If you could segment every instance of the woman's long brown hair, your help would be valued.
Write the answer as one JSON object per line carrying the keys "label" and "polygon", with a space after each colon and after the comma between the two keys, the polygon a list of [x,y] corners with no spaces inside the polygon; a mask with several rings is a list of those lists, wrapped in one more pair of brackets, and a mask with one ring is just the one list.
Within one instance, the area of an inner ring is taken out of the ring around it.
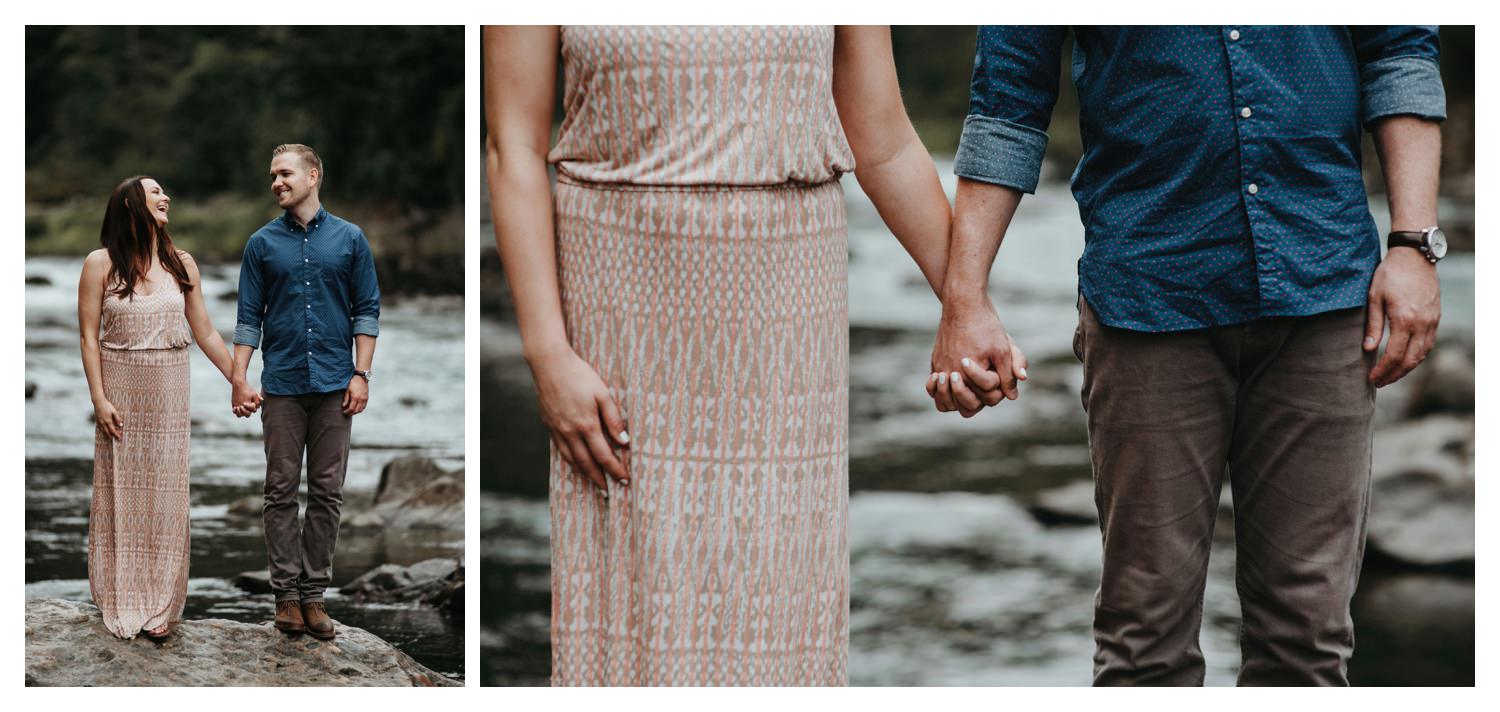
{"label": "woman's long brown hair", "polygon": [[137,175],[124,180],[113,191],[107,204],[100,235],[100,243],[109,255],[112,266],[107,284],[117,285],[110,291],[120,298],[133,297],[136,282],[145,280],[151,265],[151,251],[154,234],[157,256],[162,265],[176,280],[182,292],[187,293],[193,288],[190,280],[166,227],[159,225],[148,209],[142,181],[151,176]]}

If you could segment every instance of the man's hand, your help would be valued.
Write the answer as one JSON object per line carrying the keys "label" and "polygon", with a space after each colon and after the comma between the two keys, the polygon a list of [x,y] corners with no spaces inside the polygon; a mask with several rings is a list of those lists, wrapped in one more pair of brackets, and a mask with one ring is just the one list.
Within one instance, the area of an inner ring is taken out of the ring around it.
{"label": "man's hand", "polygon": [[365,411],[368,399],[368,383],[364,377],[356,374],[351,379],[345,392],[342,403],[342,412],[346,415],[355,415]]}
{"label": "man's hand", "polygon": [[992,304],[986,300],[971,305],[945,304],[931,362],[934,374],[928,378],[927,389],[939,411],[957,410],[965,418],[971,417],[985,406],[998,404],[1002,399],[1016,399],[1019,395],[1017,380],[1026,380],[1026,357],[1001,324]]}
{"label": "man's hand", "polygon": [[245,380],[237,379],[232,384],[231,409],[237,417],[248,417],[258,411],[263,399],[263,394],[249,386]]}
{"label": "man's hand", "polygon": [[1435,268],[1421,252],[1411,248],[1397,247],[1389,250],[1387,256],[1375,271],[1369,294],[1366,332],[1363,344],[1364,351],[1375,351],[1388,322],[1391,331],[1385,351],[1369,375],[1369,381],[1377,388],[1391,384],[1403,377],[1423,361],[1433,347],[1441,312],[1439,283]]}

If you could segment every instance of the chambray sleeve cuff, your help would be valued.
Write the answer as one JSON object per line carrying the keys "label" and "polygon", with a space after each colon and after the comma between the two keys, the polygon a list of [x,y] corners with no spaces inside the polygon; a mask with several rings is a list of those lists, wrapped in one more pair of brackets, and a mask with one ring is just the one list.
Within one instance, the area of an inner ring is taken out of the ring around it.
{"label": "chambray sleeve cuff", "polygon": [[258,348],[261,340],[261,330],[259,327],[247,324],[237,324],[234,334],[233,343],[246,345],[252,348]]}
{"label": "chambray sleeve cuff", "polygon": [[1026,193],[1035,193],[1048,138],[1044,131],[1007,121],[972,113],[966,118],[954,162],[954,173],[961,177],[1014,188]]}
{"label": "chambray sleeve cuff", "polygon": [[1361,113],[1364,123],[1369,124],[1379,119],[1396,115],[1408,115],[1439,121],[1446,119],[1446,99],[1438,64],[1428,57],[1400,56],[1369,62],[1361,69],[1362,101]]}
{"label": "chambray sleeve cuff", "polygon": [[371,316],[357,316],[352,321],[352,330],[355,335],[367,335],[373,337],[379,337],[379,327],[378,318]]}

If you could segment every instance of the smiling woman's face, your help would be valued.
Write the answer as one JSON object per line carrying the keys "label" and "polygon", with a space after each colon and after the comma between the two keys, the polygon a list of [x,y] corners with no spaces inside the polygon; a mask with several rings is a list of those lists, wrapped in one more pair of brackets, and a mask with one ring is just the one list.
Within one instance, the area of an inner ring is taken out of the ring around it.
{"label": "smiling woman's face", "polygon": [[149,178],[141,179],[141,187],[145,195],[146,208],[155,219],[158,226],[166,226],[169,221],[169,212],[170,198],[156,180]]}

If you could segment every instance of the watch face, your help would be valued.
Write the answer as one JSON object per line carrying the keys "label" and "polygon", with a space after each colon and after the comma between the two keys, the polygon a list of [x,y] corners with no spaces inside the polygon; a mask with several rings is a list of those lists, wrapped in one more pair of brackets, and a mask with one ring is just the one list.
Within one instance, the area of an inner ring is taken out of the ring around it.
{"label": "watch face", "polygon": [[1445,233],[1439,228],[1433,228],[1427,235],[1428,246],[1430,253],[1434,258],[1441,259],[1446,256],[1448,245]]}

